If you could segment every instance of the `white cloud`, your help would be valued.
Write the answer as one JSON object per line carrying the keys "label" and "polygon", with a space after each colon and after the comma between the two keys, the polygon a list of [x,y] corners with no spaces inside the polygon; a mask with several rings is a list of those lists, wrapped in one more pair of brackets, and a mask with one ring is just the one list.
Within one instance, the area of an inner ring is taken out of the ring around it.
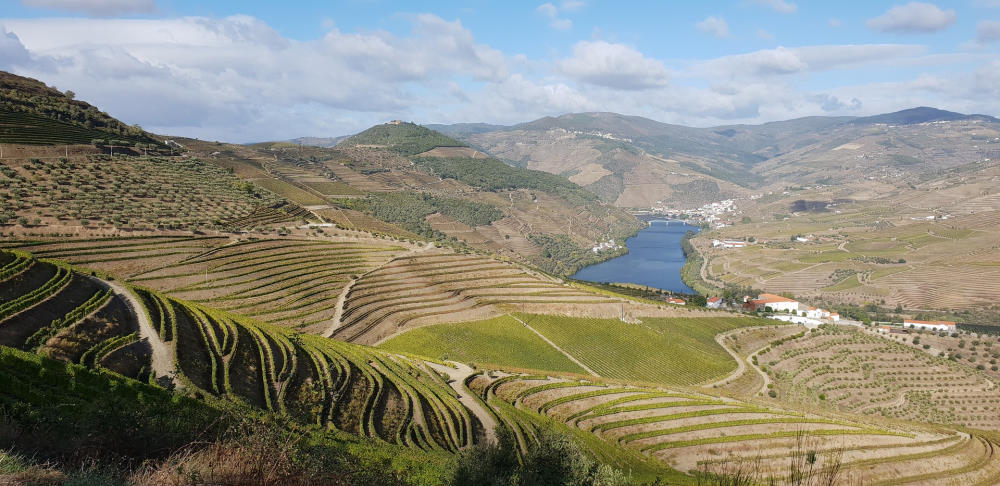
{"label": "white cloud", "polygon": [[558,8],[554,4],[547,2],[536,7],[536,12],[550,19],[549,26],[557,30],[567,30],[572,28],[573,24],[572,20],[559,17],[560,10],[565,11],[576,11],[586,6],[586,2],[570,0],[562,2]]}
{"label": "white cloud", "polygon": [[8,32],[0,26],[0,69],[15,66],[30,64],[32,60],[28,51],[21,42],[17,35],[12,32]]}
{"label": "white cloud", "polygon": [[156,10],[155,0],[21,0],[22,5],[27,7],[74,12],[82,13],[93,16],[104,17],[123,15],[150,13]]}
{"label": "white cloud", "polygon": [[724,38],[730,35],[727,22],[722,17],[709,16],[704,20],[696,24],[697,28],[702,31],[718,38]]}
{"label": "white cloud", "polygon": [[[821,114],[872,114],[926,104],[959,111],[1000,112],[1000,63],[985,51],[928,54],[926,46],[898,44],[781,47],[704,60],[660,60],[630,45],[597,39],[575,43],[570,54],[552,60],[499,51],[478,41],[462,23],[430,15],[410,15],[411,32],[345,31],[330,23],[324,36],[311,40],[292,40],[254,17],[154,19],[4,19],[0,28],[0,67],[69,90],[129,123],[139,123],[155,132],[239,142],[282,139],[306,135],[339,135],[359,131],[374,124],[397,118],[423,122],[489,122],[511,124],[555,114],[585,111],[608,111],[645,116],[667,122],[703,126],[731,123],[755,123]],[[941,72],[941,66],[980,66],[979,70],[922,76],[912,73],[905,82],[844,86],[842,81],[872,66],[910,68],[899,72]],[[802,86],[834,84],[819,90]],[[563,3],[553,3],[560,19]]]}
{"label": "white cloud", "polygon": [[572,28],[573,24],[572,20],[568,19],[561,19],[557,18],[552,20],[549,24],[552,28],[559,30],[567,30]]}
{"label": "white cloud", "polygon": [[563,74],[590,84],[624,90],[636,90],[664,86],[668,84],[669,74],[663,63],[658,60],[645,57],[641,52],[623,44],[616,44],[599,41],[581,41],[574,46],[573,57],[557,62],[557,69]]}
{"label": "white cloud", "polygon": [[896,5],[881,16],[867,20],[867,25],[870,29],[883,32],[898,33],[929,33],[946,29],[955,22],[957,16],[954,9],[942,10],[934,4],[919,2],[912,2],[905,5]]}
{"label": "white cloud", "polygon": [[[224,19],[191,18],[156,20],[96,19],[28,19],[3,21],[12,34],[0,37],[3,53],[1,68],[13,65],[15,71],[76,92],[78,96],[126,120],[166,133],[239,141],[288,138],[314,132],[316,126],[339,125],[338,133],[413,113],[446,97],[447,83],[454,78],[473,79],[480,83],[500,82],[510,76],[506,58],[500,51],[478,43],[460,21],[448,21],[432,15],[416,15],[411,35],[399,36],[385,32],[348,33],[333,29],[320,39],[304,42],[287,39],[259,20],[241,15]],[[32,57],[28,63],[16,52],[15,34]],[[14,52],[20,62],[11,62],[9,52]]]}
{"label": "white cloud", "polygon": [[976,39],[978,42],[985,43],[1000,41],[1000,21],[985,20],[979,22],[977,26],[977,32]]}
{"label": "white cloud", "polygon": [[558,14],[558,8],[551,3],[545,3],[536,7],[536,11],[545,16],[551,18],[555,18]]}
{"label": "white cloud", "polygon": [[723,77],[728,78],[764,77],[841,69],[855,67],[876,62],[883,63],[893,59],[907,59],[924,52],[926,48],[922,46],[899,44],[876,44],[872,45],[831,45],[788,48],[782,47],[756,51],[749,53],[722,57],[697,63],[691,70],[695,75],[711,78]]}
{"label": "white cloud", "polygon": [[795,13],[797,10],[797,5],[783,0],[749,0],[754,4],[768,7],[776,11],[783,13]]}

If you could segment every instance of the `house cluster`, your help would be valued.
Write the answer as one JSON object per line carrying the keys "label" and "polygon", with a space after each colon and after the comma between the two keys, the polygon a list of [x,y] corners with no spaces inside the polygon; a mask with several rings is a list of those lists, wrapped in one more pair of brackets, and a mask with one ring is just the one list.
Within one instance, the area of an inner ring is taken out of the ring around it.
{"label": "house cluster", "polygon": [[609,240],[604,242],[599,242],[595,244],[592,248],[593,253],[599,253],[605,251],[614,250],[618,250],[622,248],[621,245],[616,243],[614,239]]}
{"label": "house cluster", "polygon": [[823,309],[806,305],[793,299],[773,294],[763,293],[755,299],[748,296],[744,297],[744,309],[748,311],[759,311],[786,314],[789,319],[782,319],[802,324],[813,324],[817,325],[827,322],[840,322],[840,314]]}
{"label": "house cluster", "polygon": [[725,216],[728,213],[734,213],[736,210],[735,200],[729,199],[720,201],[709,203],[695,209],[673,209],[668,207],[661,201],[657,201],[655,206],[651,208],[652,213],[657,214],[670,216],[679,218],[682,214],[692,221],[699,221],[708,223],[717,228],[721,228],[733,225]]}
{"label": "house cluster", "polygon": [[906,332],[907,329],[936,331],[949,333],[958,331],[956,322],[950,321],[926,321],[920,320],[904,319],[903,324],[883,324],[878,327],[878,332],[885,333],[897,333]]}
{"label": "house cluster", "polygon": [[682,299],[673,297],[671,297],[666,299],[666,302],[670,304],[679,305],[686,305],[686,301]]}

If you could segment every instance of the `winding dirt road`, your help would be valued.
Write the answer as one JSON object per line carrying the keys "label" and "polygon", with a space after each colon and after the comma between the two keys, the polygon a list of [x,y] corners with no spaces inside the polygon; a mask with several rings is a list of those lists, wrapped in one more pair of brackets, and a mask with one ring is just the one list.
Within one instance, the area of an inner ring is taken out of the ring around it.
{"label": "winding dirt road", "polygon": [[168,377],[175,387],[179,385],[174,364],[174,354],[171,348],[161,340],[159,334],[154,328],[141,302],[127,288],[116,282],[99,280],[100,282],[109,286],[114,294],[123,300],[137,318],[140,337],[148,342],[152,351],[151,362],[151,368],[156,377]]}
{"label": "winding dirt road", "polygon": [[486,410],[479,401],[472,397],[472,392],[465,385],[465,380],[476,372],[470,367],[460,362],[448,361],[457,368],[453,368],[430,362],[424,362],[427,366],[440,373],[447,374],[450,378],[449,385],[458,395],[458,401],[474,414],[483,426],[487,443],[496,443],[496,431],[497,423],[493,415]]}
{"label": "winding dirt road", "polygon": [[[736,333],[755,329],[771,327],[772,326],[758,326],[756,327],[741,328],[725,333],[716,335],[715,339],[717,343],[731,355],[738,362],[738,368],[731,373],[726,377],[718,381],[703,385],[702,387],[710,388],[723,385],[741,377],[748,367],[748,361],[755,355],[764,349],[770,346],[770,343],[750,353],[745,359],[725,344],[725,338]],[[768,391],[767,385],[771,383],[769,376],[757,367],[750,364],[749,366],[762,377],[764,383],[760,391],[762,394]]]}

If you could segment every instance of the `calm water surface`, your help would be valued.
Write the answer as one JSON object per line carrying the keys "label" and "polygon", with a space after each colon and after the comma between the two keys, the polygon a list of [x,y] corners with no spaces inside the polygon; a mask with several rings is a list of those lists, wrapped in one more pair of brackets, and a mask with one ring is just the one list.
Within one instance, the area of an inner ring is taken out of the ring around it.
{"label": "calm water surface", "polygon": [[582,269],[571,277],[592,282],[611,282],[634,283],[681,293],[695,293],[681,279],[680,270],[686,261],[681,246],[681,240],[687,231],[699,231],[698,227],[679,222],[655,222],[625,242],[629,250],[628,254],[597,264]]}

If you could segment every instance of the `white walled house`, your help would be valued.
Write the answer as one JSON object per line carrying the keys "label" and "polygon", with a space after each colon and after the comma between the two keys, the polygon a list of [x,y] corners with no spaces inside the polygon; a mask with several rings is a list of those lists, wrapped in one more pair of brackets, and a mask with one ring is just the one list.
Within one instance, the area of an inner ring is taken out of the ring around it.
{"label": "white walled house", "polygon": [[721,297],[712,297],[707,299],[706,303],[706,307],[716,309],[721,308],[723,301]]}
{"label": "white walled house", "polygon": [[758,298],[750,301],[754,310],[759,311],[764,311],[769,308],[774,312],[788,312],[798,314],[799,305],[798,301],[777,295],[764,293],[758,296]]}

